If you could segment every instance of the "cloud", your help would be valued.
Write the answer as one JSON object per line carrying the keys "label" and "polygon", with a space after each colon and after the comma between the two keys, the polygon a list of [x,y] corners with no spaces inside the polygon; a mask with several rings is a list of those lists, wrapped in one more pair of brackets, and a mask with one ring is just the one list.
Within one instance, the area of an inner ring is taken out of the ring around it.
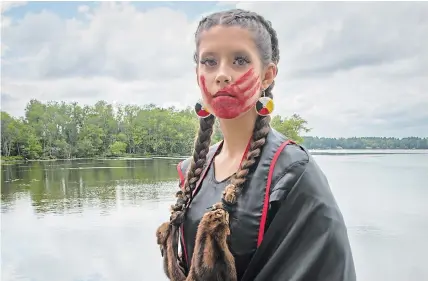
{"label": "cloud", "polygon": [[[187,68],[191,67],[191,45],[189,25],[185,14],[166,8],[152,9],[148,12],[139,12],[130,4],[118,4],[106,2],[92,11],[87,8],[79,7],[79,11],[84,14],[85,18],[78,19],[74,18],[65,20],[49,11],[45,10],[37,14],[27,14],[21,22],[6,29],[3,34],[7,39],[7,44],[14,46],[13,58],[5,63],[5,71],[16,77],[34,79],[53,79],[69,77],[105,76],[123,80],[152,79],[177,77],[183,67]],[[31,62],[34,66],[24,72],[19,69]],[[16,57],[24,55],[17,63]]]}
{"label": "cloud", "polygon": [[78,12],[83,13],[88,13],[90,9],[90,7],[86,5],[82,5],[78,7]]}
{"label": "cloud", "polygon": [[[327,2],[309,3],[287,2],[269,5],[253,2],[238,4],[239,8],[254,10],[260,13],[270,20],[278,33],[280,43],[281,59],[279,66],[280,72],[276,92],[282,97],[278,102],[287,114],[296,111],[309,120],[309,124],[317,135],[347,136],[360,135],[428,135],[428,117],[425,112],[428,105],[428,41],[423,39],[428,32],[428,3],[413,4],[403,3],[347,3]],[[389,112],[407,112],[392,118],[384,118],[381,126],[377,120]]]}
{"label": "cloud", "polygon": [[0,8],[1,6],[1,12],[2,14],[16,7],[23,6],[27,4],[27,1],[1,1]]}
{"label": "cloud", "polygon": [[[142,104],[154,102],[161,105],[172,101],[188,103],[197,98],[197,86],[193,77],[194,69],[192,60],[193,50],[191,29],[192,23],[188,21],[184,13],[165,8],[152,9],[146,12],[137,11],[134,6],[127,4],[104,3],[92,10],[87,7],[79,7],[78,11],[83,14],[83,18],[63,19],[48,10],[35,14],[29,13],[19,22],[8,26],[4,33],[8,46],[13,46],[2,62],[3,74],[2,90],[15,98],[15,102],[11,103],[3,100],[5,110],[22,113],[26,102],[32,98],[43,100],[57,100],[76,101],[90,104],[100,99],[113,100],[124,103],[131,101]],[[194,97],[188,97],[192,92]]]}
{"label": "cloud", "polygon": [[[305,2],[273,2],[270,6],[257,2],[235,4],[241,8],[249,9],[259,12],[271,21],[279,36],[281,56],[277,81],[274,92],[277,113],[284,115],[300,113],[314,130],[310,134],[326,136],[384,135],[396,136],[415,135],[426,136],[428,131],[428,118],[425,112],[428,107],[428,41],[422,39],[428,32],[428,3],[382,2],[371,3]],[[193,105],[199,94],[195,79],[192,57],[194,49],[193,37],[197,23],[184,11],[162,7],[139,10],[131,3],[100,2],[95,8],[79,6],[74,17],[65,19],[49,10],[27,14],[20,20],[8,18],[2,20],[2,42],[8,47],[2,54],[2,109],[16,115],[22,115],[26,103],[32,98],[43,100],[63,100],[91,104],[102,98],[110,102],[143,104],[152,102],[161,105],[174,104],[180,106]]]}

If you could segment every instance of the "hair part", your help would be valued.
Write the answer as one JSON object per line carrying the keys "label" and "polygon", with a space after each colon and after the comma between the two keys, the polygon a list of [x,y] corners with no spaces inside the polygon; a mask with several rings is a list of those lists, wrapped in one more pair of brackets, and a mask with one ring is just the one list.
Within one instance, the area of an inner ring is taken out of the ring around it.
{"label": "hair part", "polygon": [[195,34],[196,50],[194,56],[194,61],[198,62],[198,50],[200,43],[200,34],[204,31],[208,30],[213,27],[218,25],[227,26],[238,26],[248,30],[252,33],[255,44],[258,49],[260,59],[264,67],[273,61],[276,65],[279,61],[279,57],[278,42],[276,32],[272,27],[271,22],[265,19],[261,16],[253,12],[240,9],[233,9],[231,10],[214,13],[207,17],[201,20]]}

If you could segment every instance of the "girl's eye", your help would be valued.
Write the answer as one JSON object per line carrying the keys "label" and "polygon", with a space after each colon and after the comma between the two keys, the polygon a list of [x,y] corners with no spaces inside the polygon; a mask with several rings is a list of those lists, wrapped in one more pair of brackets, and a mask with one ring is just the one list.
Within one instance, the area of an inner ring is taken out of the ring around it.
{"label": "girl's eye", "polygon": [[[241,66],[243,66],[249,63],[250,63],[250,61],[247,57],[242,56],[236,57],[234,62],[232,63]],[[200,61],[201,64],[206,65],[210,67],[217,65],[217,61],[215,59],[205,58]]]}
{"label": "girl's eye", "polygon": [[204,59],[200,61],[200,63],[205,65],[212,66],[216,65],[216,61],[213,59]]}
{"label": "girl's eye", "polygon": [[246,63],[250,63],[249,59],[245,57],[238,57],[236,58],[234,63],[235,63],[241,66],[245,65]]}

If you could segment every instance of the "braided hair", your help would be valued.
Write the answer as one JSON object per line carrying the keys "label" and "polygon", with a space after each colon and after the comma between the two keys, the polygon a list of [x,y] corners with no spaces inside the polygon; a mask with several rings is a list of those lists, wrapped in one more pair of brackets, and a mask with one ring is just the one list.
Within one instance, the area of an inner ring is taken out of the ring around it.
{"label": "braided hair", "polygon": [[[171,212],[170,223],[161,225],[157,231],[158,240],[162,249],[166,249],[166,254],[164,257],[165,273],[173,280],[185,281],[183,269],[178,264],[179,257],[177,252],[178,236],[178,228],[184,221],[186,211],[196,185],[200,178],[207,161],[207,155],[209,151],[215,121],[215,117],[212,115],[208,117],[200,119],[199,130],[195,141],[193,153],[185,178],[184,190],[177,192],[177,202],[171,208]],[[279,60],[279,52],[277,35],[270,22],[258,14],[240,9],[234,9],[226,11],[220,12],[209,15],[201,20],[195,34],[196,46],[196,51],[194,55],[195,64],[198,62],[198,52],[200,37],[200,33],[216,25],[231,26],[239,26],[248,30],[253,34],[255,45],[257,46],[262,64],[266,66],[270,63],[278,64]],[[260,155],[270,129],[271,116],[258,116],[256,120],[249,148],[238,170],[231,179],[231,183],[226,187],[223,194],[222,203],[223,208],[236,204],[237,198],[240,194],[245,183],[250,170],[256,163],[257,159]],[[274,81],[264,92],[265,96],[273,98],[272,91],[274,85]],[[164,225],[168,225],[167,229]]]}
{"label": "braided hair", "polygon": [[[209,29],[217,25],[230,26],[239,26],[247,29],[253,33],[254,39],[263,65],[265,66],[272,62],[277,65],[280,59],[277,34],[273,28],[271,22],[260,15],[256,13],[240,9],[232,9],[230,10],[214,13],[202,19],[195,33],[196,49],[193,57],[196,64],[198,61],[198,51],[201,32]],[[177,203],[171,207],[172,213],[171,222],[178,226],[183,222],[186,205],[191,198],[194,189],[200,177],[207,159],[207,155],[209,151],[215,118],[212,114],[210,117],[200,119],[200,126],[194,147],[193,156],[186,174],[184,188],[184,192],[179,192]],[[256,120],[251,140],[249,149],[237,173],[232,177],[231,182],[235,194],[239,195],[245,182],[250,169],[256,162],[257,157],[259,157],[269,131],[271,118],[270,116],[258,116]],[[265,96],[273,98],[272,91],[275,82],[273,82],[264,92]]]}

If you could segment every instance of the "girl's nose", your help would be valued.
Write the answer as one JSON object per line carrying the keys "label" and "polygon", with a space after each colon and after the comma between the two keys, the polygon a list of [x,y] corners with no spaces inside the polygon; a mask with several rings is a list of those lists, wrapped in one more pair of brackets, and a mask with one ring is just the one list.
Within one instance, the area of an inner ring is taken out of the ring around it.
{"label": "girl's nose", "polygon": [[231,83],[231,76],[224,73],[219,73],[216,78],[216,82],[220,87],[224,87]]}

